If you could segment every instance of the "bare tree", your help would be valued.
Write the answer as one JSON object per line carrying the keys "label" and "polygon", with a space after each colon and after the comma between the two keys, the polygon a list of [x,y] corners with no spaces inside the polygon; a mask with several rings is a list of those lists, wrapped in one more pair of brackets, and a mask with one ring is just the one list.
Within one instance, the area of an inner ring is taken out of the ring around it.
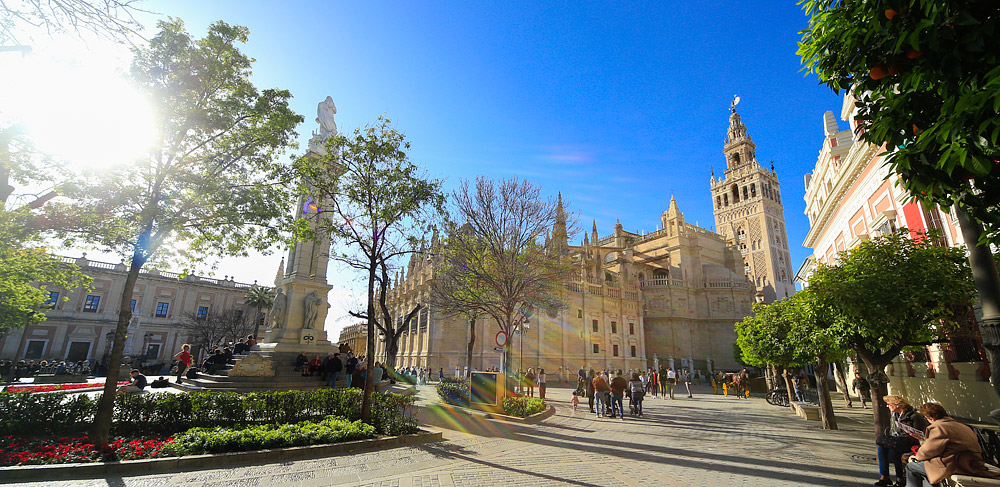
{"label": "bare tree", "polygon": [[213,345],[221,345],[231,340],[247,336],[253,329],[253,323],[241,309],[231,309],[220,312],[210,312],[201,318],[194,313],[185,313],[181,322],[181,327],[188,332],[188,341],[206,351],[210,350]]}
{"label": "bare tree", "polygon": [[32,30],[44,31],[48,35],[67,33],[80,37],[83,33],[91,33],[120,42],[129,42],[142,28],[142,24],[135,18],[135,14],[149,12],[136,6],[141,0],[0,0],[0,50],[15,50],[26,51],[30,49],[21,42],[23,36],[30,36]]}
{"label": "bare tree", "polygon": [[366,311],[357,312],[353,311],[349,312],[351,316],[373,323],[385,344],[386,357],[383,365],[387,373],[394,375],[399,346],[399,339],[403,332],[408,329],[413,319],[417,318],[420,311],[423,307],[419,302],[405,316],[396,314],[391,311],[387,301],[391,283],[387,266],[383,261],[380,265],[380,276],[376,278],[379,288],[376,293],[376,297],[378,304],[375,320],[369,320]]}
{"label": "bare tree", "polygon": [[[558,310],[565,307],[560,297],[567,281],[573,278],[578,270],[569,257],[566,241],[574,222],[568,222],[561,201],[541,199],[540,188],[518,178],[496,181],[479,176],[473,189],[467,181],[453,194],[457,217],[466,222],[460,227],[452,227],[441,250],[441,257],[432,282],[432,303],[444,311],[472,319],[477,316],[487,316],[493,319],[501,330],[511,336],[535,310]],[[511,355],[508,351],[505,355],[505,373],[510,371]]]}

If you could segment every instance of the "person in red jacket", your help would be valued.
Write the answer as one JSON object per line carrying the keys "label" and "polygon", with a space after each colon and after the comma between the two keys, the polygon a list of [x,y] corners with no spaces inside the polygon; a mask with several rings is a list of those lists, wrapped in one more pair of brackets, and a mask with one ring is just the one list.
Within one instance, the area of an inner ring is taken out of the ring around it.
{"label": "person in red jacket", "polygon": [[193,358],[190,353],[190,344],[182,344],[182,351],[178,353],[173,357],[181,363],[178,367],[178,375],[176,381],[176,383],[180,384],[182,378],[190,368],[193,361]]}

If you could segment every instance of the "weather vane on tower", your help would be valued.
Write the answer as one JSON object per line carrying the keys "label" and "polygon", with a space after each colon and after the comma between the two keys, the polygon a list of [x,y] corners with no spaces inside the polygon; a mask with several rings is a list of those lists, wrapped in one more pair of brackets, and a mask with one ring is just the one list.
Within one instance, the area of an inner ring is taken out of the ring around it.
{"label": "weather vane on tower", "polygon": [[736,105],[740,102],[740,98],[738,95],[734,95],[734,98],[732,102],[731,101],[730,110],[731,112],[735,113],[735,109]]}

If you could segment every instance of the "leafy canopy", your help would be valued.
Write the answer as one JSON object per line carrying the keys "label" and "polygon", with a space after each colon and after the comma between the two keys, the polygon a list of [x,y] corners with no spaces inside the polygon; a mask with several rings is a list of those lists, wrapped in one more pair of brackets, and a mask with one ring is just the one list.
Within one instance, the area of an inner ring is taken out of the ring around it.
{"label": "leafy canopy", "polygon": [[49,205],[47,214],[53,226],[72,242],[77,238],[123,255],[135,255],[141,265],[169,242],[187,244],[171,248],[194,264],[209,256],[233,255],[246,256],[249,248],[265,251],[285,233],[285,221],[293,186],[290,166],[277,162],[278,157],[293,144],[294,129],[303,119],[289,108],[289,91],[276,89],[258,90],[250,80],[252,59],[240,52],[236,44],[247,42],[248,29],[219,21],[210,26],[206,38],[194,40],[185,30],[182,21],[175,19],[158,24],[160,29],[147,48],[136,48],[130,74],[132,82],[145,93],[155,112],[159,137],[148,155],[132,164],[89,175],[86,181],[65,193],[69,200]]}
{"label": "leafy canopy", "polygon": [[975,292],[969,264],[962,248],[934,246],[934,234],[916,234],[914,238],[905,229],[861,243],[858,247],[840,253],[836,264],[820,264],[810,279],[809,291],[815,296],[815,304],[835,318],[830,329],[866,359],[876,363],[888,363],[907,343],[928,342],[939,333],[937,326],[942,323],[953,323],[972,302]]}
{"label": "leafy canopy", "polygon": [[857,101],[860,139],[877,146],[885,145],[888,165],[902,178],[903,186],[924,203],[950,207],[955,203],[986,226],[985,239],[1000,240],[1000,148],[1000,48],[1000,2],[956,0],[870,1],[808,0],[801,2],[810,18],[798,50],[807,71],[818,75],[821,82],[837,90],[850,90]]}

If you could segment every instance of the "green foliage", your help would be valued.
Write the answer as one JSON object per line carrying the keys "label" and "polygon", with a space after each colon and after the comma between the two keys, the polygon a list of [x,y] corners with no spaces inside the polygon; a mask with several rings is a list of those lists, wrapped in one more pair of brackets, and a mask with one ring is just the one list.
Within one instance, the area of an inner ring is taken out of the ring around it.
{"label": "green foliage", "polygon": [[539,398],[521,397],[505,397],[502,405],[504,410],[508,415],[523,418],[545,411],[547,406],[543,400]]}
{"label": "green foliage", "polygon": [[[332,415],[353,421],[361,418],[361,390],[351,388],[302,391],[237,393],[229,392],[195,392],[187,394],[154,393],[137,395],[118,395],[115,399],[114,430],[117,434],[167,436],[195,427],[206,428],[240,428],[257,424],[289,424],[318,419]],[[0,435],[13,434],[25,435],[70,434],[79,432],[92,421],[99,401],[83,395],[51,393],[42,394],[0,393],[0,414],[5,419],[0,424]],[[416,419],[409,414],[414,402],[413,397],[386,393],[375,393],[372,411],[372,425],[379,435],[396,435],[417,432]]]}
{"label": "green foliage", "polygon": [[436,385],[437,394],[448,403],[464,406],[469,405],[470,381],[466,378],[462,378],[446,377]]}
{"label": "green foliage", "polygon": [[884,235],[862,243],[856,248],[840,253],[836,265],[819,265],[810,280],[809,290],[814,298],[811,303],[833,318],[829,328],[830,333],[853,348],[867,361],[883,365],[896,356],[905,343],[929,341],[939,333],[938,325],[955,323],[956,318],[972,304],[974,288],[970,269],[963,248],[933,246],[934,235],[917,234],[911,239],[905,229],[894,234]]}
{"label": "green foliage", "polygon": [[818,75],[821,82],[837,90],[851,90],[857,101],[862,140],[878,146],[886,145],[888,165],[901,176],[904,187],[923,202],[948,207],[956,204],[986,226],[986,236],[996,242],[1000,237],[1000,171],[996,162],[1000,157],[1000,49],[1000,2],[955,0],[871,1],[808,0],[801,2],[811,19],[798,49],[807,70]]}
{"label": "green foliage", "polygon": [[[329,137],[326,142],[326,155],[316,158],[314,154],[297,160],[294,166],[302,183],[301,192],[312,196],[322,210],[306,217],[316,219],[317,233],[311,238],[325,238],[328,234],[341,250],[331,252],[331,257],[355,269],[366,272],[367,287],[365,312],[357,315],[367,321],[369,346],[373,348],[377,328],[392,338],[391,323],[381,323],[388,317],[383,307],[383,319],[376,314],[376,284],[386,284],[386,278],[378,275],[380,268],[385,276],[389,262],[406,254],[418,252],[418,239],[431,229],[434,221],[443,210],[445,198],[441,190],[442,181],[428,178],[421,169],[410,161],[406,152],[410,147],[403,134],[392,128],[390,120],[380,117],[377,124],[354,130],[352,138],[339,134]],[[372,389],[370,378],[366,384],[362,407],[364,420],[369,420]],[[367,368],[372,369],[374,362],[374,354],[368,354]],[[307,225],[299,224],[298,229],[308,229]]]}
{"label": "green foliage", "polygon": [[219,21],[211,25],[205,38],[193,39],[185,30],[182,21],[175,19],[158,23],[159,30],[146,47],[135,48],[130,74],[131,82],[146,95],[156,114],[158,138],[147,155],[130,164],[90,174],[78,185],[65,191],[68,201],[46,205],[48,223],[70,241],[81,240],[132,258],[132,265],[141,265],[172,243],[186,243],[172,248],[193,263],[203,263],[206,256],[246,255],[250,248],[265,251],[282,238],[292,193],[292,173],[288,165],[277,162],[280,155],[294,144],[295,128],[303,119],[289,108],[290,92],[277,89],[258,90],[250,80],[253,60],[240,51],[237,44],[248,41],[248,29]]}
{"label": "green foliage", "polygon": [[813,357],[802,353],[801,349],[792,340],[791,334],[796,325],[790,313],[785,310],[791,306],[789,300],[785,300],[766,305],[753,304],[753,314],[736,323],[737,343],[742,353],[742,362],[757,367],[763,367],[768,363],[786,367],[795,367],[810,363]]}
{"label": "green foliage", "polygon": [[266,424],[249,426],[242,428],[193,428],[175,436],[172,442],[166,443],[161,451],[162,456],[177,456],[193,454],[233,452],[332,443],[371,438],[375,436],[375,428],[359,421],[350,421],[334,416],[328,416],[317,422],[305,421],[293,424]]}
{"label": "green foliage", "polygon": [[[45,320],[44,305],[49,298],[49,289],[62,290],[88,286],[92,279],[81,273],[75,265],[62,263],[59,257],[51,255],[46,248],[40,246],[40,236],[31,226],[29,213],[23,209],[6,212],[0,206],[0,334],[11,329],[40,323]],[[62,291],[60,300],[66,300],[66,293]]]}

